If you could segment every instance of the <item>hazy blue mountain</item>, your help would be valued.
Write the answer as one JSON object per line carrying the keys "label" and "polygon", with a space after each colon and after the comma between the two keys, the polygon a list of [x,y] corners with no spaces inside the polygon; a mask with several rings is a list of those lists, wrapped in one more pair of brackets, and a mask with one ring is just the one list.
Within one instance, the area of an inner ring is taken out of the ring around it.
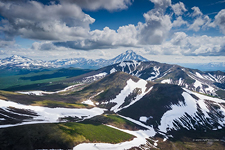
{"label": "hazy blue mountain", "polygon": [[199,63],[195,64],[196,63],[178,63],[178,65],[180,65],[184,67],[196,69],[198,69],[202,71],[216,71],[220,70],[221,71],[225,71],[225,62],[214,62],[210,63],[201,63],[203,64]]}

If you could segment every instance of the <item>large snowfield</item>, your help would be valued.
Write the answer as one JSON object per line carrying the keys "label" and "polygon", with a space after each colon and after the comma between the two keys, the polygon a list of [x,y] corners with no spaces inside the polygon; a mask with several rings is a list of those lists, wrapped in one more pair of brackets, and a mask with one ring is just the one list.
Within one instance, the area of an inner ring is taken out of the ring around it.
{"label": "large snowfield", "polygon": [[[37,113],[38,116],[31,116],[34,117],[32,120],[27,120],[29,121],[17,124],[1,125],[0,124],[0,128],[15,126],[27,124],[47,123],[53,123],[61,121],[58,119],[65,117],[71,116],[72,117],[77,117],[81,119],[84,117],[86,120],[86,118],[90,118],[94,116],[103,114],[104,113],[104,109],[99,108],[95,107],[91,109],[87,109],[65,108],[50,108],[46,107],[36,106],[25,105],[9,101],[1,100],[0,101],[0,107],[5,110],[9,107],[13,107],[19,109],[23,109],[32,111],[36,113]],[[19,114],[22,115],[24,114]]]}
{"label": "large snowfield", "polygon": [[[204,123],[203,121],[198,119],[199,118],[197,113],[198,109],[197,110],[198,106],[204,115],[204,120],[208,120],[206,118],[212,119],[208,114],[210,111],[207,105],[208,102],[215,104],[219,107],[219,111],[223,114],[221,115],[225,116],[225,109],[223,105],[221,105],[221,103],[225,104],[225,101],[221,99],[209,97],[204,95],[193,92],[184,88],[182,88],[186,91],[181,94],[184,98],[185,102],[181,102],[180,101],[178,105],[172,105],[170,106],[171,110],[167,111],[163,116],[160,123],[159,130],[166,133],[168,128],[169,129],[176,129],[174,130],[180,129],[177,127],[173,125],[177,122],[185,128],[189,130],[190,129],[195,129],[195,128],[192,124],[190,118],[188,118],[186,114],[188,114],[193,119],[197,122],[201,124],[205,124]],[[225,117],[218,119],[218,123],[221,125],[214,129],[215,131],[225,125]],[[197,100],[190,95],[193,94],[199,98],[198,100]],[[188,123],[189,125],[186,124]]]}

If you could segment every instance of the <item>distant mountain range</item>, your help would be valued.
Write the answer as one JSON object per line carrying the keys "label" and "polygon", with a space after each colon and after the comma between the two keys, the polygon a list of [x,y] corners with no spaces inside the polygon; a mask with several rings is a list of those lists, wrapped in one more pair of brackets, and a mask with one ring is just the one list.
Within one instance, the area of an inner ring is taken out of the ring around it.
{"label": "distant mountain range", "polygon": [[127,51],[123,53],[112,59],[107,60],[105,59],[97,59],[97,60],[81,58],[59,59],[50,61],[34,60],[22,56],[14,55],[10,57],[3,59],[0,60],[0,68],[8,68],[13,69],[11,68],[30,69],[50,68],[59,68],[72,67],[86,69],[96,69],[110,65],[115,64],[120,62],[129,60],[144,61],[148,61],[147,59],[137,54],[133,51],[131,50],[127,50]]}
{"label": "distant mountain range", "polygon": [[[97,60],[82,58],[75,58],[63,59],[59,59],[48,61],[38,60],[34,60],[23,56],[15,55],[2,59],[0,59],[0,69],[32,69],[30,70],[34,69],[55,68],[65,68],[72,67],[84,69],[98,69],[107,66],[111,65],[124,61],[134,60],[137,61],[149,61],[149,60],[137,54],[134,51],[130,50],[125,51],[127,52],[122,53],[114,58],[109,60],[103,59],[95,59]],[[198,69],[202,71],[215,71],[219,70],[221,71],[225,71],[225,62],[211,62],[213,63],[199,64],[194,64],[188,63],[190,64],[184,63],[178,63],[178,66],[179,65],[190,68]]]}
{"label": "distant mountain range", "polygon": [[199,67],[203,70],[208,70],[209,71],[214,70],[218,70],[225,71],[225,62],[214,62],[212,63],[204,64]]}
{"label": "distant mountain range", "polygon": [[133,51],[131,50],[127,50],[127,51],[119,55],[112,59],[107,60],[105,59],[97,59],[97,60],[81,58],[77,58],[65,59],[49,61],[53,64],[58,67],[74,67],[86,69],[96,69],[104,67],[110,65],[118,63],[124,61],[132,60],[141,61],[147,61],[149,60],[137,54]]}

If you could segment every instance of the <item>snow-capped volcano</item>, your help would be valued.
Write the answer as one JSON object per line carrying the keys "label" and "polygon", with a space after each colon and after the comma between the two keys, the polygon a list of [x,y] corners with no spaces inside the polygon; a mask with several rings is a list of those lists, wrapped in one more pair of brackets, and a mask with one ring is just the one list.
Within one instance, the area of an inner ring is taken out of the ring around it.
{"label": "snow-capped volcano", "polygon": [[124,61],[134,60],[139,61],[148,61],[147,59],[141,56],[136,54],[135,52],[131,50],[127,50],[127,51],[123,53],[112,59],[111,58],[112,64],[118,63]]}

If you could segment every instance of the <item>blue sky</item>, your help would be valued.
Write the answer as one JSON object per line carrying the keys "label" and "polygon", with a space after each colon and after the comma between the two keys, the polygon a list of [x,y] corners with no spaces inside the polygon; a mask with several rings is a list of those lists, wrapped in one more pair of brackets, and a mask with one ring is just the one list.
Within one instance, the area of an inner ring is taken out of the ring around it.
{"label": "blue sky", "polygon": [[[102,29],[106,26],[107,26],[112,29],[116,30],[120,26],[130,24],[135,24],[135,25],[139,22],[143,22],[145,21],[143,15],[145,13],[150,10],[154,8],[154,4],[152,3],[148,0],[134,0],[134,1],[131,6],[127,9],[120,11],[118,11],[110,12],[106,10],[92,11],[84,11],[87,12],[91,16],[97,20],[91,25],[91,29]],[[179,2],[183,2],[184,3],[186,8],[190,9],[195,6],[199,7],[203,14],[209,14],[209,15],[212,19],[220,10],[224,9],[225,5],[225,0],[223,4],[222,1],[208,0],[198,0],[194,1],[186,0],[181,1],[179,0],[171,0],[172,4],[175,4]],[[217,2],[221,2],[222,3],[215,3]]]}
{"label": "blue sky", "polygon": [[37,59],[49,60],[76,57],[82,57],[94,59],[101,58],[109,59],[129,49],[133,50],[139,54],[151,60],[169,63],[195,63],[224,62],[225,54],[225,0],[197,0],[193,1],[187,0],[110,0],[62,0],[52,1],[40,0],[36,1],[22,0],[0,0],[0,59],[15,54]]}

